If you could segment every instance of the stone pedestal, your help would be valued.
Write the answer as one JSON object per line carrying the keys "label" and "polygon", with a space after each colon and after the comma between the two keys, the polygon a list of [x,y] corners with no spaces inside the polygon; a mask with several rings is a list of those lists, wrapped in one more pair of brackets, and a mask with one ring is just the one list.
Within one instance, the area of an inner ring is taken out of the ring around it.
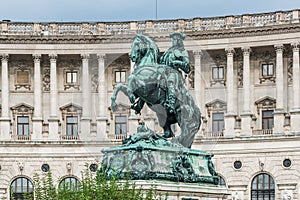
{"label": "stone pedestal", "polygon": [[142,187],[144,191],[145,190],[149,189],[154,187],[156,190],[158,194],[162,194],[163,195],[168,194],[168,200],[196,199],[199,200],[216,200],[227,199],[230,194],[229,190],[225,187],[221,187],[208,185],[201,185],[185,183],[177,183],[164,181],[146,180],[147,181],[141,180],[137,180],[134,184],[138,187],[136,188]]}
{"label": "stone pedestal", "polygon": [[97,120],[97,137],[101,139],[106,140],[107,138],[106,127],[107,129],[107,120],[109,120],[105,117],[98,117]]}
{"label": "stone pedestal", "polygon": [[0,128],[1,140],[9,140],[11,139],[10,126],[10,119],[8,118],[0,118]]}
{"label": "stone pedestal", "polygon": [[48,118],[49,126],[49,131],[48,140],[52,141],[57,140],[59,140],[59,134],[58,134],[60,130],[59,129],[59,119],[55,118],[50,118],[49,120]]}
{"label": "stone pedestal", "polygon": [[284,124],[285,118],[283,110],[275,110],[274,113],[274,125],[273,134],[284,134]]}
{"label": "stone pedestal", "polygon": [[243,113],[245,114],[241,114],[241,136],[251,136],[252,134],[252,128],[251,130],[252,121],[251,114],[249,113]]}
{"label": "stone pedestal", "polygon": [[91,140],[90,134],[91,130],[91,119],[87,118],[82,118],[80,123],[81,127],[81,132],[79,133],[79,137],[81,141],[86,141]]}
{"label": "stone pedestal", "polygon": [[235,115],[231,114],[227,114],[227,116],[226,114],[224,118],[225,124],[224,137],[231,138],[235,137],[235,129],[234,131],[235,125]]}
{"label": "stone pedestal", "polygon": [[291,133],[298,134],[300,134],[300,109],[296,109],[290,112],[290,119],[291,129]]}
{"label": "stone pedestal", "polygon": [[42,131],[43,125],[42,126],[43,121],[42,118],[33,118],[32,120],[33,132],[32,130],[33,135],[32,133],[31,138],[33,140],[42,140]]}

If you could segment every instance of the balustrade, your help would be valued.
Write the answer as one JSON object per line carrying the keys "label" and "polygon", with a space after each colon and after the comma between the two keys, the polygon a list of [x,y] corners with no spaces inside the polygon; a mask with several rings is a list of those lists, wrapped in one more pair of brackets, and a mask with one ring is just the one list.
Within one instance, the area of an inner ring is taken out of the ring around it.
{"label": "balustrade", "polygon": [[132,22],[100,22],[60,23],[62,22],[54,23],[28,23],[18,22],[2,21],[0,27],[1,27],[0,34],[5,35],[5,34],[14,35],[62,35],[91,35],[89,34],[98,35],[104,34],[108,35],[136,33],[143,31],[160,32],[167,32],[179,30],[182,31],[190,31],[217,30],[248,27],[267,26],[272,26],[278,24],[284,24],[299,23],[300,14],[300,10],[292,10],[290,11],[245,15],[231,16],[208,18],[181,19],[175,20],[134,21]]}

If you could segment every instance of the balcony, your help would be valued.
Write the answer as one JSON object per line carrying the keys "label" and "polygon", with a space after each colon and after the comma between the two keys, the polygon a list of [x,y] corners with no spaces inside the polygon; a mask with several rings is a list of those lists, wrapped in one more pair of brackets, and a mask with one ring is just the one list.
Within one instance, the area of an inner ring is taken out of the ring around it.
{"label": "balcony", "polygon": [[223,131],[216,132],[208,131],[206,132],[204,132],[204,137],[207,138],[223,138],[224,136]]}
{"label": "balcony", "polygon": [[11,137],[15,140],[22,141],[27,141],[31,140],[31,136],[29,135],[14,135]]}
{"label": "balcony", "polygon": [[61,135],[60,138],[62,140],[79,140],[79,135]]}
{"label": "balcony", "polygon": [[272,135],[273,135],[273,129],[262,129],[260,130],[253,130],[253,135],[256,136]]}

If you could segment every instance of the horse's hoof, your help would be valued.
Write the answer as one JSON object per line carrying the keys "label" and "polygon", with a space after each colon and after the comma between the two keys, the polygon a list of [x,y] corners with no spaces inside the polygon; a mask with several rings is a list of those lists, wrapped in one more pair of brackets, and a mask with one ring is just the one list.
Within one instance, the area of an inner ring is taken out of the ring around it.
{"label": "horse's hoof", "polygon": [[174,137],[174,133],[171,131],[165,131],[163,137],[165,138],[169,138]]}

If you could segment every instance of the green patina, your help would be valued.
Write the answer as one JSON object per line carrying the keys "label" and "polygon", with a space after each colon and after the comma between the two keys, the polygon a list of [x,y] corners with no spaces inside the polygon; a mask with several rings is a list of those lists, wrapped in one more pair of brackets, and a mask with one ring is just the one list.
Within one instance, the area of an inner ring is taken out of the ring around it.
{"label": "green patina", "polygon": [[[138,34],[134,39],[130,56],[131,60],[135,63],[135,68],[128,80],[128,86],[120,84],[116,86],[115,90],[111,98],[112,102],[111,106],[113,111],[117,110],[116,98],[119,91],[127,95],[131,103],[131,107],[138,115],[146,103],[157,115],[160,126],[164,129],[164,134],[161,135],[147,128],[143,123],[138,126],[136,134],[132,134],[127,138],[123,140],[123,145],[103,150],[104,157],[102,163],[102,170],[105,170],[108,177],[124,178],[129,176],[132,180],[137,179],[144,180],[153,179],[174,181],[181,182],[215,184],[218,182],[218,176],[214,169],[211,159],[213,155],[202,151],[191,149],[195,135],[200,128],[201,122],[201,114],[199,109],[195,104],[193,99],[184,86],[185,82],[182,73],[190,73],[190,66],[188,54],[184,48],[183,41],[185,35],[181,33],[174,33],[170,35],[173,40],[173,45],[160,57],[159,49],[153,40],[146,36]],[[171,127],[175,122],[179,124],[181,131],[180,135],[175,137]],[[166,138],[172,138],[170,141]]]}

